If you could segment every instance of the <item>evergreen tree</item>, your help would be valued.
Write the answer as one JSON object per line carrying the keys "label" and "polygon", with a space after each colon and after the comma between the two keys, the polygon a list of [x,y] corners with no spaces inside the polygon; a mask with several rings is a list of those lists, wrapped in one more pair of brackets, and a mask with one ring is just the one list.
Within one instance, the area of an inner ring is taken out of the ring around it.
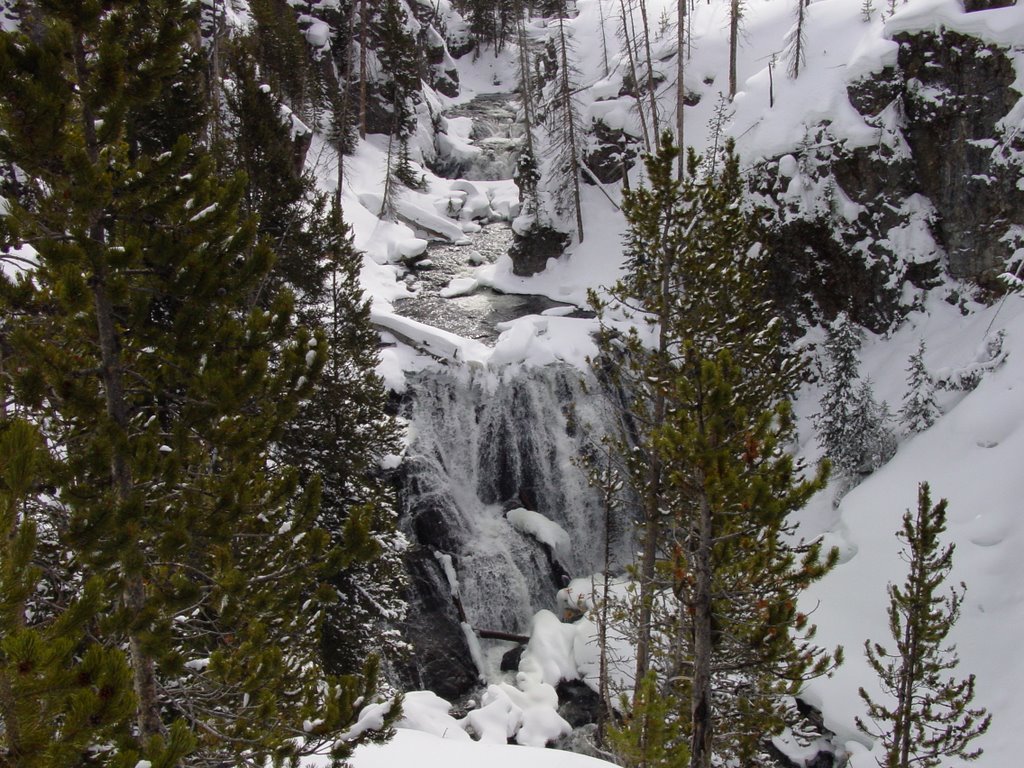
{"label": "evergreen tree", "polygon": [[654,670],[650,670],[637,688],[637,692],[631,701],[625,698],[620,702],[622,710],[629,713],[620,723],[613,725],[609,732],[609,745],[621,764],[629,766],[656,766],[660,768],[684,768],[691,763],[680,714],[679,700],[661,691],[658,677]]}
{"label": "evergreen tree", "polygon": [[915,353],[909,358],[907,372],[907,391],[899,414],[901,423],[910,435],[929,429],[942,414],[935,400],[935,383],[924,364],[923,358],[926,348],[922,338]]}
{"label": "evergreen tree", "polygon": [[403,4],[396,0],[383,0],[375,11],[371,27],[377,46],[376,51],[381,67],[381,79],[379,83],[381,101],[392,111],[393,121],[391,133],[404,138],[410,135],[413,128],[414,115],[411,100],[420,87],[419,58],[414,38],[408,28],[409,21]]}
{"label": "evergreen tree", "polygon": [[863,475],[870,474],[888,462],[896,452],[896,440],[891,427],[892,417],[886,402],[878,403],[874,397],[871,379],[865,379],[860,382],[855,392],[853,406],[847,427],[851,441],[848,445],[849,457],[854,463],[856,474]]}
{"label": "evergreen tree", "polygon": [[420,191],[425,191],[427,186],[425,175],[422,174],[418,175],[412,163],[409,153],[408,140],[403,138],[400,142],[395,169],[395,176],[400,183],[408,189]]}
{"label": "evergreen tree", "polygon": [[865,652],[870,665],[878,675],[884,692],[894,701],[892,705],[876,702],[863,687],[859,692],[868,707],[868,723],[858,717],[857,724],[862,732],[881,740],[885,750],[885,768],[933,767],[943,763],[942,758],[956,757],[966,761],[976,760],[983,752],[970,745],[988,730],[992,717],[982,708],[971,708],[975,690],[974,674],[960,680],[946,675],[959,666],[955,646],[946,645],[946,638],[959,616],[965,584],[945,595],[940,592],[952,568],[954,544],[942,545],[941,538],[946,529],[946,499],[931,506],[929,485],[925,482],[919,486],[917,511],[906,511],[899,537],[903,544],[901,554],[910,569],[903,587],[889,584],[889,630],[896,647],[892,653],[880,644],[865,641]]}
{"label": "evergreen tree", "polygon": [[862,341],[862,333],[843,312],[839,314],[829,329],[825,349],[829,362],[823,373],[822,380],[825,389],[820,402],[820,411],[813,419],[819,443],[838,474],[848,477],[854,477],[861,465],[861,452],[854,447],[858,437],[850,430],[851,416],[856,407],[857,399],[856,385],[860,378],[858,354]]}
{"label": "evergreen tree", "polygon": [[346,543],[346,553],[339,572],[330,580],[339,600],[327,608],[324,629],[324,655],[333,672],[343,674],[358,673],[365,658],[376,653],[387,659],[405,648],[393,627],[407,609],[401,595],[405,579],[400,559],[406,543],[396,529],[396,512],[393,498],[381,470],[387,456],[399,453],[397,424],[387,414],[387,394],[379,377],[375,374],[377,335],[370,322],[370,303],[358,282],[363,257],[353,246],[337,208],[320,225],[325,227],[332,270],[321,312],[314,319],[324,332],[328,349],[327,363],[309,398],[286,428],[280,441],[284,460],[298,468],[304,482],[319,476],[322,486],[318,523]]}
{"label": "evergreen tree", "polygon": [[98,626],[107,648],[126,648],[136,708],[132,751],[155,764],[221,765],[232,760],[284,760],[320,746],[342,760],[359,740],[338,739],[374,694],[374,664],[361,676],[334,679],[322,672],[320,640],[324,611],[336,595],[324,583],[349,554],[317,526],[319,482],[300,486],[298,472],[279,461],[272,448],[327,362],[325,338],[295,324],[292,294],[279,290],[254,303],[268,279],[274,253],[256,238],[256,222],[238,215],[246,189],[242,179],[220,182],[211,163],[185,136],[157,155],[130,140],[134,117],[167,96],[163,74],[180,70],[193,34],[180,2],[115,2],[49,6],[44,33],[34,40],[14,33],[0,36],[0,159],[19,168],[25,179],[21,193],[12,200],[7,245],[33,242],[38,262],[17,286],[4,283],[5,316],[17,317],[8,332],[14,399],[36,422],[44,424],[60,458],[58,495],[69,509],[60,542],[87,578],[100,577],[109,607]]}
{"label": "evergreen tree", "polygon": [[39,525],[52,524],[50,511],[37,500],[46,465],[51,464],[39,432],[27,422],[18,418],[0,420],[0,678],[0,763],[17,768],[95,764],[93,750],[105,744],[109,763],[116,762],[130,746],[130,725],[134,708],[130,672],[122,651],[103,647],[89,637],[89,629],[106,606],[103,580],[96,576],[82,586],[62,558],[44,555],[40,550]]}
{"label": "evergreen tree", "polygon": [[859,477],[871,473],[886,463],[896,451],[896,442],[891,425],[891,415],[886,404],[875,401],[870,380],[861,381],[857,354],[861,346],[862,333],[842,312],[830,327],[825,347],[830,363],[823,373],[824,392],[820,402],[820,410],[813,418],[818,441],[838,475],[850,482],[856,482]]}
{"label": "evergreen tree", "polygon": [[[825,482],[822,475],[806,481],[783,447],[794,429],[788,402],[800,366],[779,346],[779,326],[763,296],[763,260],[754,233],[742,209],[742,185],[737,158],[728,144],[717,174],[697,174],[700,160],[690,153],[688,178],[680,184],[673,169],[678,151],[667,133],[657,155],[646,160],[650,186],[625,196],[627,276],[612,289],[610,302],[597,304],[603,318],[615,307],[633,318],[634,328],[624,337],[606,330],[601,341],[605,355],[626,357],[618,368],[635,401],[628,414],[637,442],[629,457],[634,485],[643,502],[644,538],[639,578],[638,636],[649,648],[638,661],[635,700],[643,700],[641,686],[652,668],[666,670],[664,689],[685,705],[678,717],[690,746],[690,766],[705,768],[715,759],[735,759],[747,766],[757,759],[760,739],[782,726],[781,694],[796,692],[806,678],[826,673],[833,659],[811,643],[813,629],[795,607],[798,592],[832,568],[836,555],[823,553],[819,545],[795,545],[786,518]],[[663,619],[655,608],[668,596],[675,609]],[[658,739],[654,722],[640,725],[649,739]],[[675,624],[670,638],[654,629]],[[643,754],[653,754],[655,743],[642,743]],[[653,648],[664,637],[668,646]]]}

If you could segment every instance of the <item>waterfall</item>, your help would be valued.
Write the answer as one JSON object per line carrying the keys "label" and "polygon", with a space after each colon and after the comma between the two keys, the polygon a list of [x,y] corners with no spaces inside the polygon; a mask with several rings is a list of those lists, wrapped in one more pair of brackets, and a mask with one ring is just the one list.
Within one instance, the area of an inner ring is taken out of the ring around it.
{"label": "waterfall", "polygon": [[[603,567],[605,525],[599,490],[590,487],[586,470],[576,459],[589,454],[600,439],[614,429],[618,413],[593,375],[565,365],[492,371],[465,367],[431,369],[411,376],[404,416],[408,423],[409,441],[403,472],[402,523],[417,555],[411,609],[421,623],[412,629],[418,636],[436,630],[453,642],[452,623],[460,621],[450,596],[435,593],[447,589],[435,554],[450,555],[466,620],[474,629],[525,635],[535,611],[555,607],[555,595],[567,578],[599,572]],[[523,506],[553,521],[569,535],[572,547],[559,554],[509,523],[504,513]],[[612,536],[612,550],[618,564],[629,558],[631,526],[618,523]],[[416,646],[417,666],[438,665],[431,648]],[[416,681],[429,685],[430,674],[420,668]]]}
{"label": "waterfall", "polygon": [[[442,176],[472,180],[495,180],[512,178],[524,140],[521,127],[517,121],[518,104],[514,93],[479,94],[470,101],[446,111],[443,123],[442,137],[439,143],[439,156],[432,164],[432,170]],[[469,130],[465,130],[466,125],[472,126]]]}

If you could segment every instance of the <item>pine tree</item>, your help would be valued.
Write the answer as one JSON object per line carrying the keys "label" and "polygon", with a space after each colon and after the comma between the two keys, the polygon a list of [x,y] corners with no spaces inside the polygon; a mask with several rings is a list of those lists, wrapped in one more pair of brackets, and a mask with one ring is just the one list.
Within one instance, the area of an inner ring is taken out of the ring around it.
{"label": "pine tree", "polygon": [[791,77],[795,78],[799,77],[801,69],[806,64],[806,31],[805,24],[807,3],[803,0],[797,0],[796,19],[794,27],[788,32],[785,42],[786,54],[788,58],[788,71]]}
{"label": "pine tree", "polygon": [[855,447],[857,436],[852,433],[850,427],[851,415],[856,407],[856,385],[860,378],[858,354],[862,341],[862,334],[844,313],[840,313],[830,327],[825,347],[829,362],[823,373],[822,379],[825,390],[820,401],[820,412],[813,418],[818,441],[837,474],[847,477],[854,477],[860,467],[860,452]]}
{"label": "pine tree", "polygon": [[656,673],[651,669],[641,682],[632,700],[622,700],[621,707],[630,714],[609,730],[609,746],[622,765],[630,766],[656,766],[660,768],[684,768],[690,764],[690,758],[682,724],[678,699],[661,691]]}
{"label": "pine tree", "polygon": [[325,611],[336,595],[325,583],[346,556],[317,525],[319,482],[301,485],[298,471],[279,462],[273,447],[327,362],[325,337],[295,324],[295,298],[278,290],[257,301],[269,278],[274,253],[257,238],[256,222],[240,217],[245,181],[220,181],[209,159],[184,136],[159,154],[132,140],[133,117],[168,95],[162,89],[181,66],[193,34],[180,2],[69,4],[51,7],[43,36],[0,35],[0,159],[21,169],[25,182],[12,202],[8,233],[14,244],[31,241],[38,262],[17,290],[5,291],[5,316],[16,317],[5,339],[16,364],[11,375],[14,399],[47,433],[60,458],[58,496],[69,508],[60,541],[88,578],[99,577],[109,606],[98,625],[107,648],[126,648],[136,708],[132,750],[155,764],[220,765],[233,760],[284,760],[321,746],[341,761],[367,732],[352,740],[337,739],[374,695],[375,668],[341,680],[324,674],[319,643]]}
{"label": "pine tree", "polygon": [[865,652],[869,663],[879,677],[883,691],[895,702],[891,705],[877,702],[863,687],[859,691],[868,708],[868,722],[858,717],[856,722],[861,731],[881,741],[885,751],[885,768],[933,767],[943,763],[942,758],[955,757],[965,761],[976,760],[983,752],[971,744],[988,730],[992,717],[982,708],[971,708],[975,690],[975,675],[960,679],[948,676],[960,663],[954,646],[946,644],[946,638],[959,616],[965,584],[945,595],[940,592],[951,571],[955,545],[940,543],[946,528],[946,499],[931,506],[929,485],[923,482],[919,487],[917,511],[906,510],[898,537],[902,542],[901,558],[910,566],[904,586],[889,585],[889,630],[896,647],[892,653],[879,643],[865,642]]}
{"label": "pine tree", "polygon": [[406,608],[402,595],[404,576],[400,559],[406,543],[396,529],[396,509],[380,467],[388,456],[399,453],[397,424],[387,414],[387,393],[375,372],[377,335],[370,323],[370,304],[358,282],[363,257],[352,244],[337,207],[326,220],[312,220],[323,227],[332,269],[321,313],[313,319],[324,331],[328,352],[326,365],[310,396],[282,434],[281,445],[284,460],[299,469],[303,483],[319,476],[322,485],[318,525],[338,536],[344,547],[341,569],[330,581],[339,599],[327,608],[324,629],[324,656],[333,673],[346,674],[359,673],[364,659],[375,653],[387,660],[405,648],[393,627]]}
{"label": "pine tree", "polygon": [[393,127],[390,132],[403,138],[407,137],[413,129],[414,114],[412,109],[411,100],[420,87],[420,78],[418,66],[419,59],[414,38],[408,28],[409,21],[403,6],[398,0],[383,0],[375,13],[371,26],[376,44],[376,52],[380,63],[382,79],[379,84],[381,101],[392,110]]}
{"label": "pine tree", "polygon": [[102,578],[94,577],[82,585],[62,558],[42,553],[39,530],[52,524],[53,501],[41,505],[37,499],[46,465],[53,464],[39,432],[25,420],[0,419],[0,679],[0,761],[14,768],[85,765],[90,762],[90,752],[104,743],[110,763],[123,757],[122,751],[131,749],[130,725],[134,708],[130,671],[121,650],[106,648],[89,638],[90,626],[104,610],[106,593]]}
{"label": "pine tree", "polygon": [[412,164],[412,161],[409,154],[409,148],[407,139],[402,139],[400,142],[395,171],[395,175],[397,179],[402,185],[411,190],[426,191],[426,178],[423,174],[418,175]]}
{"label": "pine tree", "polygon": [[257,221],[257,235],[272,245],[276,255],[270,281],[261,289],[260,302],[264,301],[287,285],[295,294],[302,309],[321,302],[329,270],[324,255],[325,243],[313,236],[313,228],[301,224],[314,215],[323,216],[326,202],[318,198],[312,178],[305,172],[286,107],[270,88],[258,78],[256,61],[251,51],[257,47],[253,41],[242,40],[224,48],[223,58],[233,83],[225,98],[226,124],[231,139],[218,148],[218,173],[225,178],[244,172],[246,182],[241,212]]}
{"label": "pine tree", "polygon": [[907,391],[899,414],[901,423],[909,434],[916,434],[930,428],[941,415],[941,411],[935,400],[935,383],[924,364],[923,358],[926,348],[923,338],[915,351],[908,360],[907,377]]}
{"label": "pine tree", "polygon": [[874,397],[871,379],[865,379],[860,382],[854,394],[854,401],[847,427],[849,435],[849,442],[847,446],[848,455],[854,466],[856,474],[863,475],[870,474],[888,462],[896,452],[896,440],[891,426],[892,418],[887,402],[878,403]]}
{"label": "pine tree", "polygon": [[[634,322],[626,337],[607,328],[600,342],[610,360],[625,356],[616,369],[634,401],[627,415],[636,437],[628,458],[635,490],[643,502],[644,536],[639,578],[638,637],[649,649],[638,648],[636,700],[643,700],[641,686],[651,670],[670,670],[662,687],[686,706],[677,715],[690,744],[690,766],[706,768],[714,758],[735,759],[746,765],[757,756],[759,740],[781,726],[780,693],[797,691],[806,678],[825,673],[833,660],[810,642],[814,630],[794,607],[798,593],[834,565],[835,553],[825,554],[819,545],[793,545],[787,515],[801,506],[824,482],[823,474],[806,481],[783,447],[794,429],[788,403],[800,366],[779,346],[779,326],[764,298],[761,253],[744,211],[738,160],[728,143],[717,173],[699,173],[700,159],[690,153],[688,178],[681,184],[673,171],[678,150],[667,133],[657,155],[646,160],[650,187],[625,196],[627,275],[597,307],[603,319],[616,307]],[[676,608],[663,617],[656,608],[668,596]],[[651,722],[641,733],[658,738]],[[644,755],[657,746],[650,742],[641,744]],[[674,627],[670,635],[654,627]]]}
{"label": "pine tree", "polygon": [[885,464],[896,451],[896,442],[891,425],[891,416],[887,404],[875,401],[870,380],[860,380],[858,355],[863,334],[842,312],[831,325],[825,347],[830,362],[823,374],[824,391],[820,403],[820,410],[813,418],[818,441],[837,474],[849,483],[854,483],[863,475],[869,474]]}

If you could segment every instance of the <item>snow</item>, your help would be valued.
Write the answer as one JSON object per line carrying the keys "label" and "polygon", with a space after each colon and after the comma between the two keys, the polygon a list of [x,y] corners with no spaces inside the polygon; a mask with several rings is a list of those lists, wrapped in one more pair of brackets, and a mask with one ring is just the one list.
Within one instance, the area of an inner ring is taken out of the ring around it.
{"label": "snow", "polygon": [[[884,700],[861,652],[864,639],[888,643],[885,584],[902,582],[906,571],[895,536],[904,510],[915,506],[918,482],[930,482],[933,500],[949,499],[947,538],[957,544],[951,583],[967,582],[963,615],[950,636],[961,656],[958,675],[977,674],[976,704],[994,712],[993,728],[979,743],[985,750],[985,765],[1014,765],[1017,761],[1016,723],[1022,715],[1019,692],[1024,684],[1024,665],[1016,651],[1024,621],[1024,566],[1019,557],[1024,534],[1018,502],[1024,493],[1024,478],[1019,471],[1019,457],[1024,454],[1024,358],[1010,354],[1002,366],[987,373],[972,393],[944,393],[945,414],[932,428],[903,442],[893,460],[844,497],[836,510],[831,509],[829,492],[821,493],[802,514],[805,536],[827,530],[827,541],[842,547],[842,562],[832,574],[810,589],[802,601],[818,626],[818,641],[827,648],[841,643],[846,647],[847,661],[831,678],[812,682],[807,697],[823,708],[827,724],[840,735],[853,755],[851,768],[870,768],[879,754],[853,727],[853,718],[864,713],[856,690],[861,686]],[[905,362],[923,337],[929,349],[924,360],[930,370],[968,365],[976,356],[973,349],[998,330],[1005,330],[1008,344],[1024,338],[1024,299],[1011,294],[1002,305],[980,309],[967,316],[936,297],[889,339],[870,339],[863,352],[864,373],[876,381],[876,396],[900,403]],[[815,406],[815,393],[808,391],[798,405],[806,413]],[[812,438],[804,446],[813,455]]]}
{"label": "snow", "polygon": [[[469,743],[447,739],[419,731],[400,729],[388,745],[369,745],[358,748],[352,760],[353,768],[394,768],[398,766],[417,766],[421,768],[479,768],[483,764],[489,768],[521,768],[526,762],[533,768],[608,768],[611,764],[597,759],[567,752],[491,743]],[[310,761],[309,766],[328,765],[326,761],[320,763]]]}
{"label": "snow", "polygon": [[[1019,512],[1024,482],[1019,466],[1024,450],[1024,298],[1013,294],[998,306],[981,307],[943,287],[926,296],[905,286],[924,306],[887,338],[869,336],[861,354],[863,375],[874,380],[876,397],[897,410],[903,398],[906,361],[922,337],[927,343],[926,363],[931,373],[961,371],[979,365],[976,348],[1001,329],[1010,354],[998,366],[981,363],[982,380],[972,392],[939,392],[944,415],[931,429],[903,441],[893,459],[833,505],[835,486],[819,494],[797,517],[802,537],[820,536],[840,550],[840,566],[802,597],[823,646],[845,645],[847,661],[832,678],[814,681],[806,692],[851,754],[851,768],[873,767],[879,752],[852,724],[864,709],[856,691],[862,684],[878,694],[861,650],[865,639],[887,642],[885,585],[903,576],[895,535],[903,510],[916,504],[917,482],[931,481],[934,499],[949,498],[949,540],[958,542],[953,578],[968,583],[963,615],[951,637],[959,646],[962,674],[977,674],[977,702],[995,713],[992,729],[981,741],[987,766],[1017,765],[1017,726],[1024,718],[1024,663],[1015,646],[1024,627],[1024,525]],[[892,35],[943,27],[1019,48],[1024,37],[1024,5],[965,14],[957,0],[909,0],[889,19],[861,20],[861,0],[816,0],[807,9],[807,63],[798,79],[788,77],[782,42],[794,22],[794,2],[754,0],[746,6],[739,64],[739,93],[730,105],[727,125],[746,167],[764,158],[780,158],[778,170],[794,198],[812,200],[817,193],[795,158],[813,135],[807,127],[828,120],[830,140],[852,147],[875,146],[900,117],[890,109],[869,125],[849,104],[845,87],[895,64],[898,47]],[[564,317],[572,308],[521,317],[504,325],[493,348],[399,316],[392,302],[409,296],[399,261],[424,255],[427,239],[472,242],[473,221],[503,219],[523,227],[514,183],[446,180],[427,172],[427,192],[402,191],[396,223],[379,220],[387,138],[370,136],[346,162],[343,190],[345,217],[366,257],[360,278],[373,300],[372,318],[386,344],[378,371],[390,388],[403,392],[406,374],[443,362],[490,368],[567,362],[584,367],[594,351],[595,320]],[[553,696],[559,678],[581,678],[596,688],[596,628],[588,616],[567,625],[549,611],[536,616],[516,684],[492,682],[476,710],[458,720],[447,703],[429,693],[408,693],[403,723],[393,744],[359,748],[354,763],[359,768],[410,764],[504,768],[523,764],[592,768],[606,764],[576,755],[503,745],[512,730],[519,742],[541,744],[563,732]],[[517,277],[507,255],[448,285],[448,297],[489,286],[508,293],[535,293],[583,308],[589,290],[613,284],[621,270],[622,215],[598,188],[583,185],[584,239],[537,276]],[[580,15],[566,24],[577,41],[582,87],[578,95],[584,117],[639,134],[635,101],[621,93],[625,55],[609,33],[610,72],[604,72],[597,0],[578,0]],[[694,8],[692,57],[687,63],[685,87],[701,100],[687,111],[686,144],[706,147],[709,121],[725,83],[727,2],[716,0]],[[484,94],[514,89],[514,48],[498,54],[488,51],[456,61],[463,89],[455,100],[432,93],[429,105],[440,110]],[[902,223],[884,236],[907,263],[926,261],[938,251],[927,222],[933,213],[927,200],[917,195],[899,203]],[[466,118],[445,118],[437,148],[422,130],[413,148],[425,156],[439,149],[459,158],[477,153]],[[537,513],[513,509],[508,522],[559,551],[572,537]],[[813,463],[820,454],[810,423],[821,392],[807,385],[795,406],[800,425],[799,453]],[[662,94],[663,124],[674,124],[675,64],[672,35],[653,43],[666,81]],[[560,596],[564,608],[591,610],[599,579],[577,578]],[[325,192],[338,183],[333,153],[317,136],[310,154]],[[613,635],[615,688],[630,686],[630,643]],[[1024,116],[1024,97],[1001,122],[1007,133],[1019,132]],[[676,5],[668,0],[648,0],[653,20]],[[1018,90],[1024,91],[1024,54],[1014,52]],[[855,218],[857,207],[839,195],[839,214]],[[804,343],[820,342],[822,329],[810,329]],[[456,23],[447,30],[450,39],[464,33]],[[639,166],[630,174],[633,185],[643,180]],[[529,33],[539,39],[546,31],[534,23]],[[618,201],[617,184],[605,189]]]}
{"label": "snow", "polygon": [[536,539],[550,548],[556,558],[568,555],[571,547],[571,541],[568,533],[559,525],[540,513],[522,508],[510,509],[506,514],[506,518],[515,529]]}

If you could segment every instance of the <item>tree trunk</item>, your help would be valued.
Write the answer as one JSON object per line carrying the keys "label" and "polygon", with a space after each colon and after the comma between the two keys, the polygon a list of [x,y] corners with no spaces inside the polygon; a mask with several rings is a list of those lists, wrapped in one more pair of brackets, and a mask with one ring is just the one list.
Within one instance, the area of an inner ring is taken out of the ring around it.
{"label": "tree trunk", "polygon": [[[653,608],[658,537],[661,529],[660,518],[663,467],[657,450],[651,445],[648,459],[649,463],[644,501],[644,534],[640,574],[640,613],[638,619],[638,632],[636,666],[636,677],[634,683],[634,697],[638,697],[645,677],[650,667],[652,628],[651,624]],[[667,353],[669,345],[668,319],[667,312],[670,298],[670,285],[668,265],[663,262],[660,284],[660,318],[658,356],[661,361]],[[660,381],[655,384],[655,389],[650,428],[652,432],[661,427],[666,417],[667,399]],[[658,254],[663,260],[667,258],[665,254]]]}
{"label": "tree trunk", "polygon": [[584,242],[580,184],[580,166],[575,124],[576,120],[572,102],[572,93],[569,80],[567,46],[564,29],[564,12],[559,19],[559,33],[561,53],[562,87],[571,158],[571,171],[573,187],[575,214],[579,242]]}
{"label": "tree trunk", "polygon": [[692,555],[694,586],[693,607],[693,674],[691,708],[691,768],[710,768],[712,755],[713,717],[711,693],[712,639],[712,577],[711,558],[712,536],[712,518],[710,504],[703,487],[703,476],[697,476],[699,492],[694,548]]}
{"label": "tree trunk", "polygon": [[632,8],[627,16],[626,0],[620,0],[620,4],[624,42],[627,53],[630,75],[633,83],[633,87],[637,89],[635,99],[645,151],[652,152],[653,148],[645,119],[643,106],[639,91],[639,83],[634,50],[635,34],[631,40],[629,27],[632,16]]}
{"label": "tree trunk", "polygon": [[[91,255],[94,261],[90,285],[93,298],[101,360],[100,370],[107,414],[116,427],[116,434],[112,447],[111,478],[118,505],[128,504],[133,488],[133,478],[129,458],[127,405],[124,392],[122,366],[112,303],[107,290],[106,260],[102,252],[106,247],[106,234],[101,212],[97,211],[89,230],[89,245],[98,252]],[[144,648],[139,630],[133,627],[128,630],[129,652],[137,710],[137,724],[143,744],[163,730],[159,707],[154,659]],[[141,614],[146,603],[145,587],[142,575],[138,573],[124,573],[123,602],[127,614],[134,618]],[[84,143],[90,162],[97,165],[101,162],[93,114],[88,99],[82,99],[82,122]],[[74,42],[74,57],[79,88],[85,91],[90,76],[84,43],[80,35]]]}
{"label": "tree trunk", "polygon": [[659,140],[660,131],[658,119],[656,89],[653,70],[653,61],[650,44],[650,35],[646,4],[646,0],[639,0],[639,3],[644,31],[644,40],[647,69],[647,81],[651,115],[653,140],[656,144]]}
{"label": "tree trunk", "polygon": [[741,12],[741,4],[740,0],[730,0],[729,29],[729,99],[731,100],[735,95],[737,91],[737,55],[739,24]]}
{"label": "tree trunk", "polygon": [[685,88],[684,82],[685,66],[685,56],[686,0],[677,0],[677,85],[676,120],[677,144],[680,150],[678,159],[677,178],[682,182],[686,173],[686,150],[684,138],[684,124]]}
{"label": "tree trunk", "polygon": [[524,120],[526,148],[530,156],[536,158],[534,150],[532,131],[534,125],[533,104],[533,93],[530,69],[530,55],[523,16],[518,17],[517,31],[520,53],[521,84]]}
{"label": "tree trunk", "polygon": [[599,19],[601,34],[602,51],[603,75],[606,79],[610,73],[608,57],[607,39],[605,27],[606,23],[603,9],[604,1],[598,0]]}
{"label": "tree trunk", "polygon": [[367,129],[367,78],[366,74],[367,60],[366,48],[369,16],[367,8],[367,0],[360,0],[360,24],[359,43],[360,47],[359,114],[359,134],[361,138],[365,138]]}

